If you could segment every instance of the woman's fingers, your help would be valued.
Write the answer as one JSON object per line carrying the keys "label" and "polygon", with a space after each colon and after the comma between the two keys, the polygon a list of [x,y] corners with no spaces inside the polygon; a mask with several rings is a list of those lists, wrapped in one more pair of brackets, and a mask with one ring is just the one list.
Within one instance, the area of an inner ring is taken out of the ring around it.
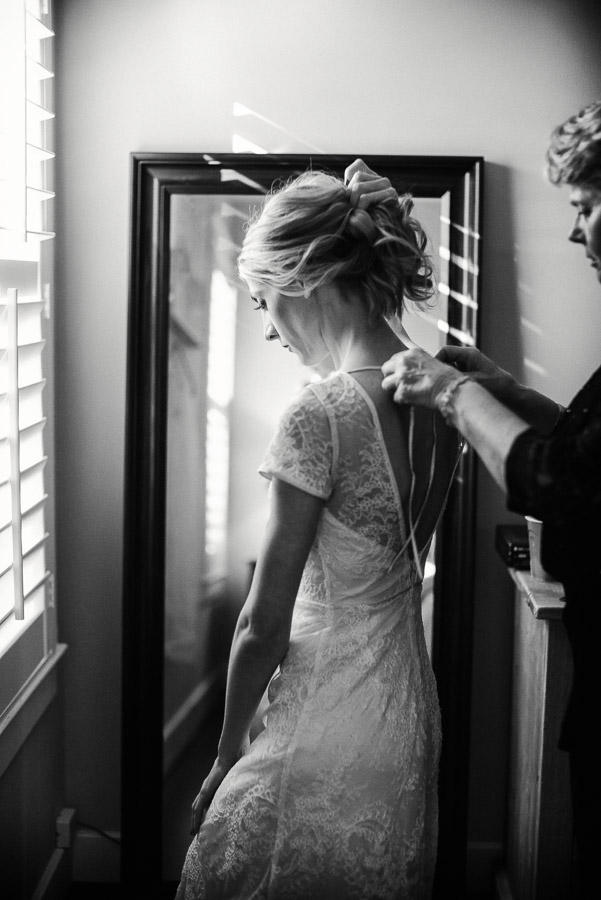
{"label": "woman's fingers", "polygon": [[349,183],[356,174],[365,174],[378,177],[366,164],[362,159],[358,158],[346,168],[344,175],[344,180],[347,185]]}
{"label": "woman's fingers", "polygon": [[392,376],[396,373],[398,368],[404,365],[403,358],[409,350],[396,353],[392,356],[382,365],[381,370],[385,376]]}
{"label": "woman's fingers", "polygon": [[205,779],[199,792],[192,804],[191,817],[191,833],[196,835],[206,815],[208,809],[219,787],[233,764],[228,765],[216,760],[209,774]]}
{"label": "woman's fingers", "polygon": [[381,179],[382,182],[388,182],[388,186],[381,186],[374,183],[366,183],[363,190],[358,192],[355,205],[359,208],[366,208],[374,204],[379,204],[387,202],[398,202],[398,196],[395,189],[391,186],[387,179]]}
{"label": "woman's fingers", "polygon": [[193,835],[197,833],[203,820],[211,800],[203,788],[201,790],[195,799],[192,805],[191,816],[191,834]]}
{"label": "woman's fingers", "polygon": [[358,158],[345,171],[344,180],[351,193],[351,205],[361,208],[366,208],[373,204],[377,204],[390,201],[398,202],[398,196],[389,179],[379,175],[369,168],[362,160]]}
{"label": "woman's fingers", "polygon": [[458,377],[456,371],[433,357],[422,349],[412,349],[395,354],[381,366],[381,370],[384,376],[381,386],[386,390],[393,391],[394,400],[399,403],[409,403],[434,408],[441,391],[448,385],[448,381]]}

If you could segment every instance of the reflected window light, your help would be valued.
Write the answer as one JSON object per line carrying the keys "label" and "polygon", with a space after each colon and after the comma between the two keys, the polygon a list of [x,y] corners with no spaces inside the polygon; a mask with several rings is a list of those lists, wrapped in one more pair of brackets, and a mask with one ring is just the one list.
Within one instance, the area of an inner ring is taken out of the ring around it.
{"label": "reflected window light", "polygon": [[547,370],[542,366],[530,358],[524,357],[524,366],[531,371],[543,377],[547,377]]}
{"label": "reflected window light", "polygon": [[236,133],[232,134],[232,152],[237,153],[246,153],[265,154],[269,152],[266,149]]}
{"label": "reflected window light", "polygon": [[237,291],[228,282],[224,274],[216,269],[212,274],[210,309],[207,387],[209,400],[222,407],[227,406],[233,397],[234,379],[235,327],[237,300]]}
{"label": "reflected window light", "polygon": [[206,481],[205,546],[208,568],[212,569],[221,562],[225,552],[227,536],[227,524],[229,465],[229,424],[227,413],[214,407],[208,409],[207,418],[206,457]]}
{"label": "reflected window light", "polygon": [[233,396],[235,360],[235,335],[237,292],[228,282],[222,271],[216,270],[212,274],[210,309],[207,378],[208,405],[206,427],[206,466],[205,547],[207,570],[212,572],[224,567],[227,547],[228,488],[229,480],[230,440],[229,405]]}

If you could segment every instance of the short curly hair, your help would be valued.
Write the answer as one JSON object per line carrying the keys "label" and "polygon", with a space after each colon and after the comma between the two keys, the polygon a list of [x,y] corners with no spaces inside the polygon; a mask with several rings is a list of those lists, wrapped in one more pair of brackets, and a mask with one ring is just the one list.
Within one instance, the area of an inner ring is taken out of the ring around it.
{"label": "short curly hair", "polygon": [[601,101],[595,101],[586,106],[555,129],[552,134],[546,156],[546,174],[551,183],[558,185],[569,185],[587,183],[601,188]]}
{"label": "short curly hair", "polygon": [[351,205],[351,192],[339,177],[320,171],[309,171],[272,190],[256,215],[249,223],[238,260],[238,270],[242,278],[271,286],[286,294],[302,296],[324,284],[335,282],[341,287],[360,293],[366,303],[371,321],[400,315],[406,299],[419,304],[428,301],[434,293],[433,268],[427,249],[427,237],[420,224],[411,214],[413,202],[409,194],[399,198],[399,204],[388,201],[362,209]]}

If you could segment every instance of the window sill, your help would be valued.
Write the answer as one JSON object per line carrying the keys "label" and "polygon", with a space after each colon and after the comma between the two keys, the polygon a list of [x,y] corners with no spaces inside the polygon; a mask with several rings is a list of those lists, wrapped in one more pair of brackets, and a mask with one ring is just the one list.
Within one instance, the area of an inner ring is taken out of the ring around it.
{"label": "window sill", "polygon": [[67,644],[59,644],[29,680],[23,689],[0,718],[0,778],[2,776],[57,693],[58,682],[56,665],[67,649]]}

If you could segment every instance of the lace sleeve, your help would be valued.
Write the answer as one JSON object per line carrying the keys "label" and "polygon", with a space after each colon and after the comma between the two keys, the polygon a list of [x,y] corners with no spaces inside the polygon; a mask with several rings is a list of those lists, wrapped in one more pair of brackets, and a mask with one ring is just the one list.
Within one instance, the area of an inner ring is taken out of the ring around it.
{"label": "lace sleeve", "polygon": [[327,499],[332,491],[333,442],[331,425],[326,410],[310,387],[304,389],[285,411],[258,472],[267,478],[277,477],[321,499]]}

